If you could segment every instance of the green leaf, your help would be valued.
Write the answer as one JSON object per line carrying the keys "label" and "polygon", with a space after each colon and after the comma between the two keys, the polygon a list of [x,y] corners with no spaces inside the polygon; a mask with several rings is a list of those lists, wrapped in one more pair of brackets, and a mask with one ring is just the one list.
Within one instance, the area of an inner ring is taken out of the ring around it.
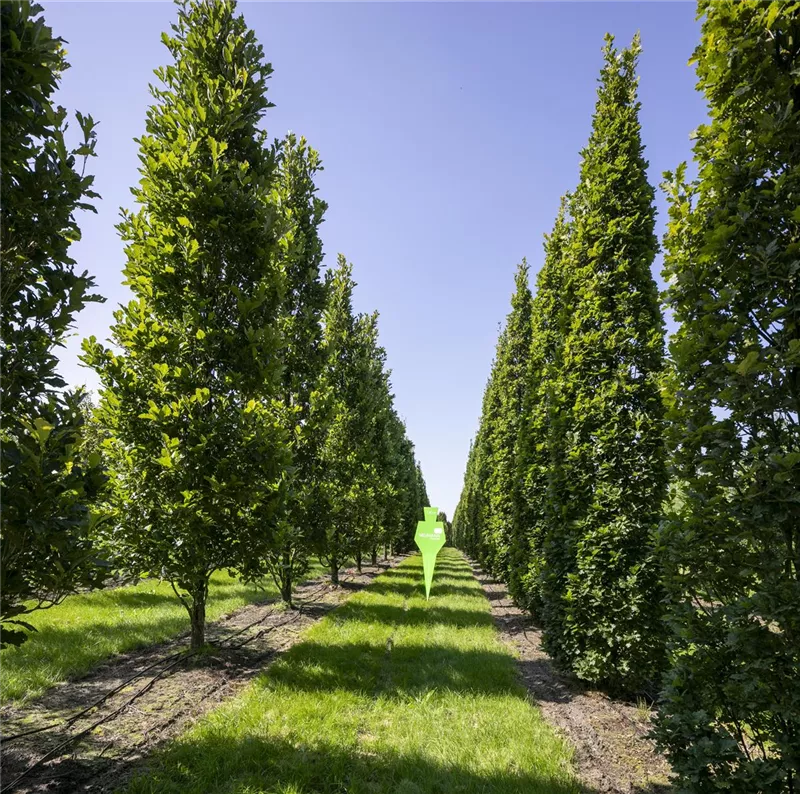
{"label": "green leaf", "polygon": [[759,351],[750,351],[739,364],[736,369],[736,371],[739,375],[746,376],[750,374],[755,368],[759,359]]}

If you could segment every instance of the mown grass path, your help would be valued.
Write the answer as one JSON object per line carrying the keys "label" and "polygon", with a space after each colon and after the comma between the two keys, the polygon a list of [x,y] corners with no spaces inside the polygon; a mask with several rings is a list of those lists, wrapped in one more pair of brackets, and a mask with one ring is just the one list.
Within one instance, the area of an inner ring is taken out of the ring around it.
{"label": "mown grass path", "polygon": [[580,790],[571,771],[570,752],[529,701],[517,678],[515,659],[497,637],[485,595],[460,553],[446,548],[440,554],[431,600],[425,602],[420,557],[413,557],[383,575],[316,626],[239,697],[211,713],[159,755],[131,785],[128,792],[186,792],[230,794],[368,794],[447,794],[458,792],[509,794],[575,794]]}

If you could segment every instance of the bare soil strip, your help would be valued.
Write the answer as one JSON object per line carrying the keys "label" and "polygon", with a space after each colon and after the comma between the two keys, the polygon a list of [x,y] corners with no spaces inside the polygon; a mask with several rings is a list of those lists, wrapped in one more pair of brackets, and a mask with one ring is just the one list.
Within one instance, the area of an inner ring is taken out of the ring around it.
{"label": "bare soil strip", "polygon": [[532,698],[541,709],[546,719],[560,730],[574,746],[576,770],[580,780],[590,791],[608,794],[665,794],[671,790],[669,785],[670,769],[665,759],[657,753],[651,741],[645,738],[650,726],[650,712],[633,704],[609,698],[605,693],[591,690],[557,672],[550,657],[542,649],[541,632],[529,615],[514,605],[504,584],[493,581],[472,561],[473,571],[483,587],[491,603],[493,617],[503,640],[515,650],[518,656],[521,676]]}
{"label": "bare soil strip", "polygon": [[117,789],[136,763],[166,741],[180,733],[203,714],[237,693],[268,663],[296,642],[303,631],[404,556],[398,556],[375,567],[364,566],[362,575],[350,570],[340,579],[341,587],[333,587],[321,578],[297,587],[294,610],[287,610],[274,601],[250,604],[207,627],[207,640],[214,648],[195,655],[186,650],[188,635],[121,655],[95,668],[89,674],[48,691],[41,698],[20,708],[9,706],[0,709],[3,731],[1,792],[105,792]]}

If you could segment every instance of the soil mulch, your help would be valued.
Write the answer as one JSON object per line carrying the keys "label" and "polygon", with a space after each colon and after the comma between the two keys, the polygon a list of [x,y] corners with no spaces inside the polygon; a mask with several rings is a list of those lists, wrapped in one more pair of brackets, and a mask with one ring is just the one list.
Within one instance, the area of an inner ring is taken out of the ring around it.
{"label": "soil mulch", "polygon": [[559,673],[551,659],[542,648],[541,631],[530,616],[514,604],[504,584],[494,581],[472,561],[472,569],[490,600],[493,617],[503,640],[514,649],[518,658],[522,680],[548,722],[555,726],[574,745],[576,770],[579,778],[589,791],[607,794],[666,794],[672,790],[669,784],[670,769],[666,759],[659,755],[646,735],[650,728],[651,711],[631,703],[613,699],[604,693],[588,689],[582,684]]}
{"label": "soil mulch", "polygon": [[207,626],[207,640],[211,647],[196,655],[187,651],[188,634],[161,644],[134,650],[101,664],[85,676],[52,689],[36,700],[21,707],[7,706],[0,710],[3,729],[1,794],[8,792],[107,792],[119,789],[140,761],[170,739],[183,732],[202,715],[238,693],[274,658],[297,642],[304,630],[372,581],[374,577],[403,559],[403,554],[375,567],[364,565],[362,575],[348,569],[337,588],[318,578],[296,588],[295,609],[286,609],[274,601],[250,604]]}

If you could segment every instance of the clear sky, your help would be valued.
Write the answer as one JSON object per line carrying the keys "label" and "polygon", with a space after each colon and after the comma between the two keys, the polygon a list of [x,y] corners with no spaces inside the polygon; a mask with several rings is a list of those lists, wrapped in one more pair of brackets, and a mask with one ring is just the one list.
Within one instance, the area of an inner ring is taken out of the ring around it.
{"label": "clear sky", "polygon": [[[242,3],[240,7],[274,67],[266,126],[271,136],[280,137],[290,130],[306,136],[320,152],[326,169],[319,178],[320,194],[331,205],[322,232],[329,265],[341,251],[354,263],[357,311],[379,310],[381,340],[387,351],[398,409],[417,448],[432,501],[451,516],[459,496],[470,438],[474,435],[500,323],[508,312],[515,266],[526,255],[534,275],[542,263],[542,236],[551,228],[561,195],[576,186],[580,150],[588,139],[604,32],[612,32],[622,46],[640,29],[644,50],[640,63],[643,135],[653,183],[691,154],[689,136],[706,115],[688,60],[700,36],[693,3],[293,3]],[[96,388],[96,378],[77,361],[81,338],[93,334],[105,340],[115,307],[127,297],[122,281],[123,250],[114,228],[120,206],[132,207],[129,189],[138,179],[136,137],[143,132],[152,69],[169,61],[159,37],[176,15],[168,2],[45,2],[45,17],[56,33],[66,39],[71,68],[63,77],[59,102],[98,119],[98,156],[91,164],[101,198],[97,215],[82,214],[83,240],[72,249],[79,266],[94,275],[107,303],[85,309],[62,357],[62,371],[69,383]],[[665,205],[659,194],[659,235],[664,231]]]}

